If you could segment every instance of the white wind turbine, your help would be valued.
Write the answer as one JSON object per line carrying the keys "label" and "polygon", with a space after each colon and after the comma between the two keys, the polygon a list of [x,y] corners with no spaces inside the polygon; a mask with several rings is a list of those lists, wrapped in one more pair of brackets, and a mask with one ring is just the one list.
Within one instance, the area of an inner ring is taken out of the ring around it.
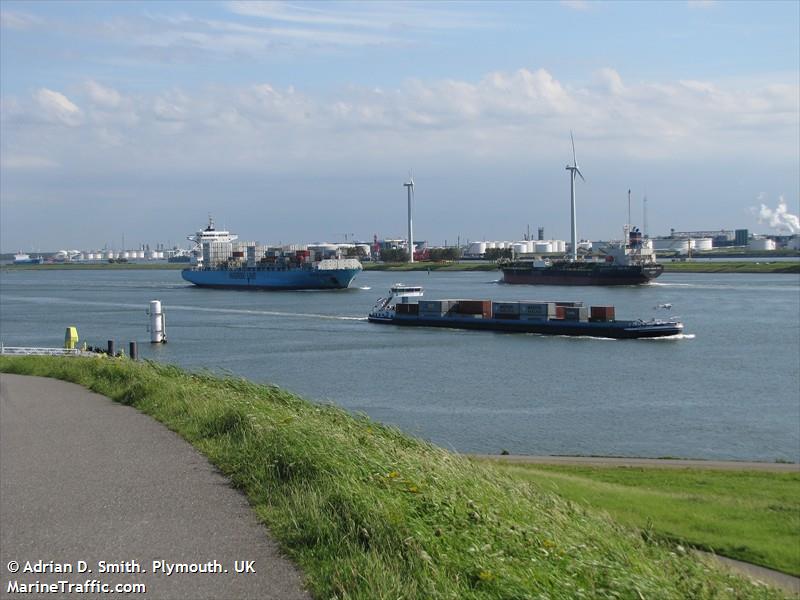
{"label": "white wind turbine", "polygon": [[570,135],[572,143],[573,159],[573,165],[566,165],[566,170],[570,171],[571,185],[571,261],[577,261],[577,238],[576,215],[575,186],[575,180],[576,172],[584,182],[585,180],[577,164],[575,155],[574,138],[571,130]]}
{"label": "white wind turbine", "polygon": [[407,188],[408,196],[408,236],[409,258],[410,263],[414,263],[413,249],[414,251],[413,237],[412,201],[413,201],[414,186],[413,173],[409,172],[409,182],[402,184]]}

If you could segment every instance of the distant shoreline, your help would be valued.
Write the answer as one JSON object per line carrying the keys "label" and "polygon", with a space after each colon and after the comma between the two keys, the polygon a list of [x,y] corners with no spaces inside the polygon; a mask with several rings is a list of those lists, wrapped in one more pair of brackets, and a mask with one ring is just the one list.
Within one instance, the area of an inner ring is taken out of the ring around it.
{"label": "distant shoreline", "polygon": [[[690,260],[677,262],[662,262],[666,273],[777,273],[800,274],[800,257],[795,261],[777,261],[764,258],[763,262],[725,260],[717,262],[706,260],[695,262]],[[56,263],[52,264],[26,264],[20,265],[4,264],[0,267],[3,271],[34,270],[180,270],[188,267],[186,263]],[[489,272],[499,270],[495,262],[449,262],[441,263],[429,262],[401,263],[375,263],[367,262],[363,263],[365,271],[390,271],[394,272],[419,271],[438,271],[449,272],[480,271]]]}

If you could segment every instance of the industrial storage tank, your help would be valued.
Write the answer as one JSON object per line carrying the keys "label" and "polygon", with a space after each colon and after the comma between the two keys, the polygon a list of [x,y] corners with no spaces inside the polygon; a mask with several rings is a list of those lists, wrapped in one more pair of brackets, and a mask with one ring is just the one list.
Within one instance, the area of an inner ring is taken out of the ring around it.
{"label": "industrial storage tank", "polygon": [[486,249],[493,249],[497,248],[497,243],[493,241],[489,242],[486,242]]}
{"label": "industrial storage tank", "polygon": [[689,249],[689,240],[684,239],[662,238],[652,240],[654,250],[675,251],[681,254],[687,254]]}
{"label": "industrial storage tank", "polygon": [[471,242],[466,253],[473,256],[483,255],[486,250],[486,242]]}
{"label": "industrial storage tank", "polygon": [[511,247],[514,254],[522,254],[527,253],[527,243],[523,242],[512,243]]}
{"label": "industrial storage tank", "polygon": [[553,253],[553,246],[551,242],[535,242],[535,253]]}
{"label": "industrial storage tank", "polygon": [[713,248],[713,238],[697,238],[692,240],[692,248],[699,251],[710,250]]}
{"label": "industrial storage tank", "polygon": [[753,250],[759,250],[768,251],[776,249],[776,244],[774,240],[767,238],[760,238],[751,240],[749,244],[749,248]]}

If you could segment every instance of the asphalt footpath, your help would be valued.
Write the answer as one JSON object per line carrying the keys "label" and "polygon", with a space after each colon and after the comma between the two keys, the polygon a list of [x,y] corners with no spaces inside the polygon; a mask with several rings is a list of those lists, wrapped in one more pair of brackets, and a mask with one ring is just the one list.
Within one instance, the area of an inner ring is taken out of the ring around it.
{"label": "asphalt footpath", "polygon": [[310,599],[297,568],[282,555],[265,527],[258,522],[246,499],[206,459],[174,433],[146,415],[76,385],[45,378],[0,374],[0,598],[59,598],[113,596],[159,599]]}

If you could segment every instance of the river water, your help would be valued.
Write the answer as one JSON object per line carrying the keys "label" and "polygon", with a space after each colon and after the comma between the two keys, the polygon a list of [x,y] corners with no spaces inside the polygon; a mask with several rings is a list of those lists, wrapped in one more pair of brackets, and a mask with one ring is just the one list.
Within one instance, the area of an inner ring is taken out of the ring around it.
{"label": "river water", "polygon": [[[125,349],[129,340],[137,340],[142,357],[281,385],[309,399],[341,405],[457,451],[523,454],[564,454],[800,461],[800,276],[781,274],[663,274],[654,285],[612,288],[502,285],[494,272],[429,273],[360,273],[349,290],[317,292],[255,292],[199,289],[184,283],[178,271],[158,270],[2,271],[0,291],[0,341],[7,346],[61,346],[66,325],[76,325],[82,341],[104,346],[109,338]],[[516,300],[582,300],[589,304],[615,304],[618,318],[680,315],[687,329],[682,339],[612,340],[396,327],[367,323],[364,317],[377,298],[396,282],[424,285],[427,298],[484,298]],[[162,300],[167,316],[167,345],[148,344],[146,307],[152,299]],[[655,308],[668,302],[672,309]]]}

